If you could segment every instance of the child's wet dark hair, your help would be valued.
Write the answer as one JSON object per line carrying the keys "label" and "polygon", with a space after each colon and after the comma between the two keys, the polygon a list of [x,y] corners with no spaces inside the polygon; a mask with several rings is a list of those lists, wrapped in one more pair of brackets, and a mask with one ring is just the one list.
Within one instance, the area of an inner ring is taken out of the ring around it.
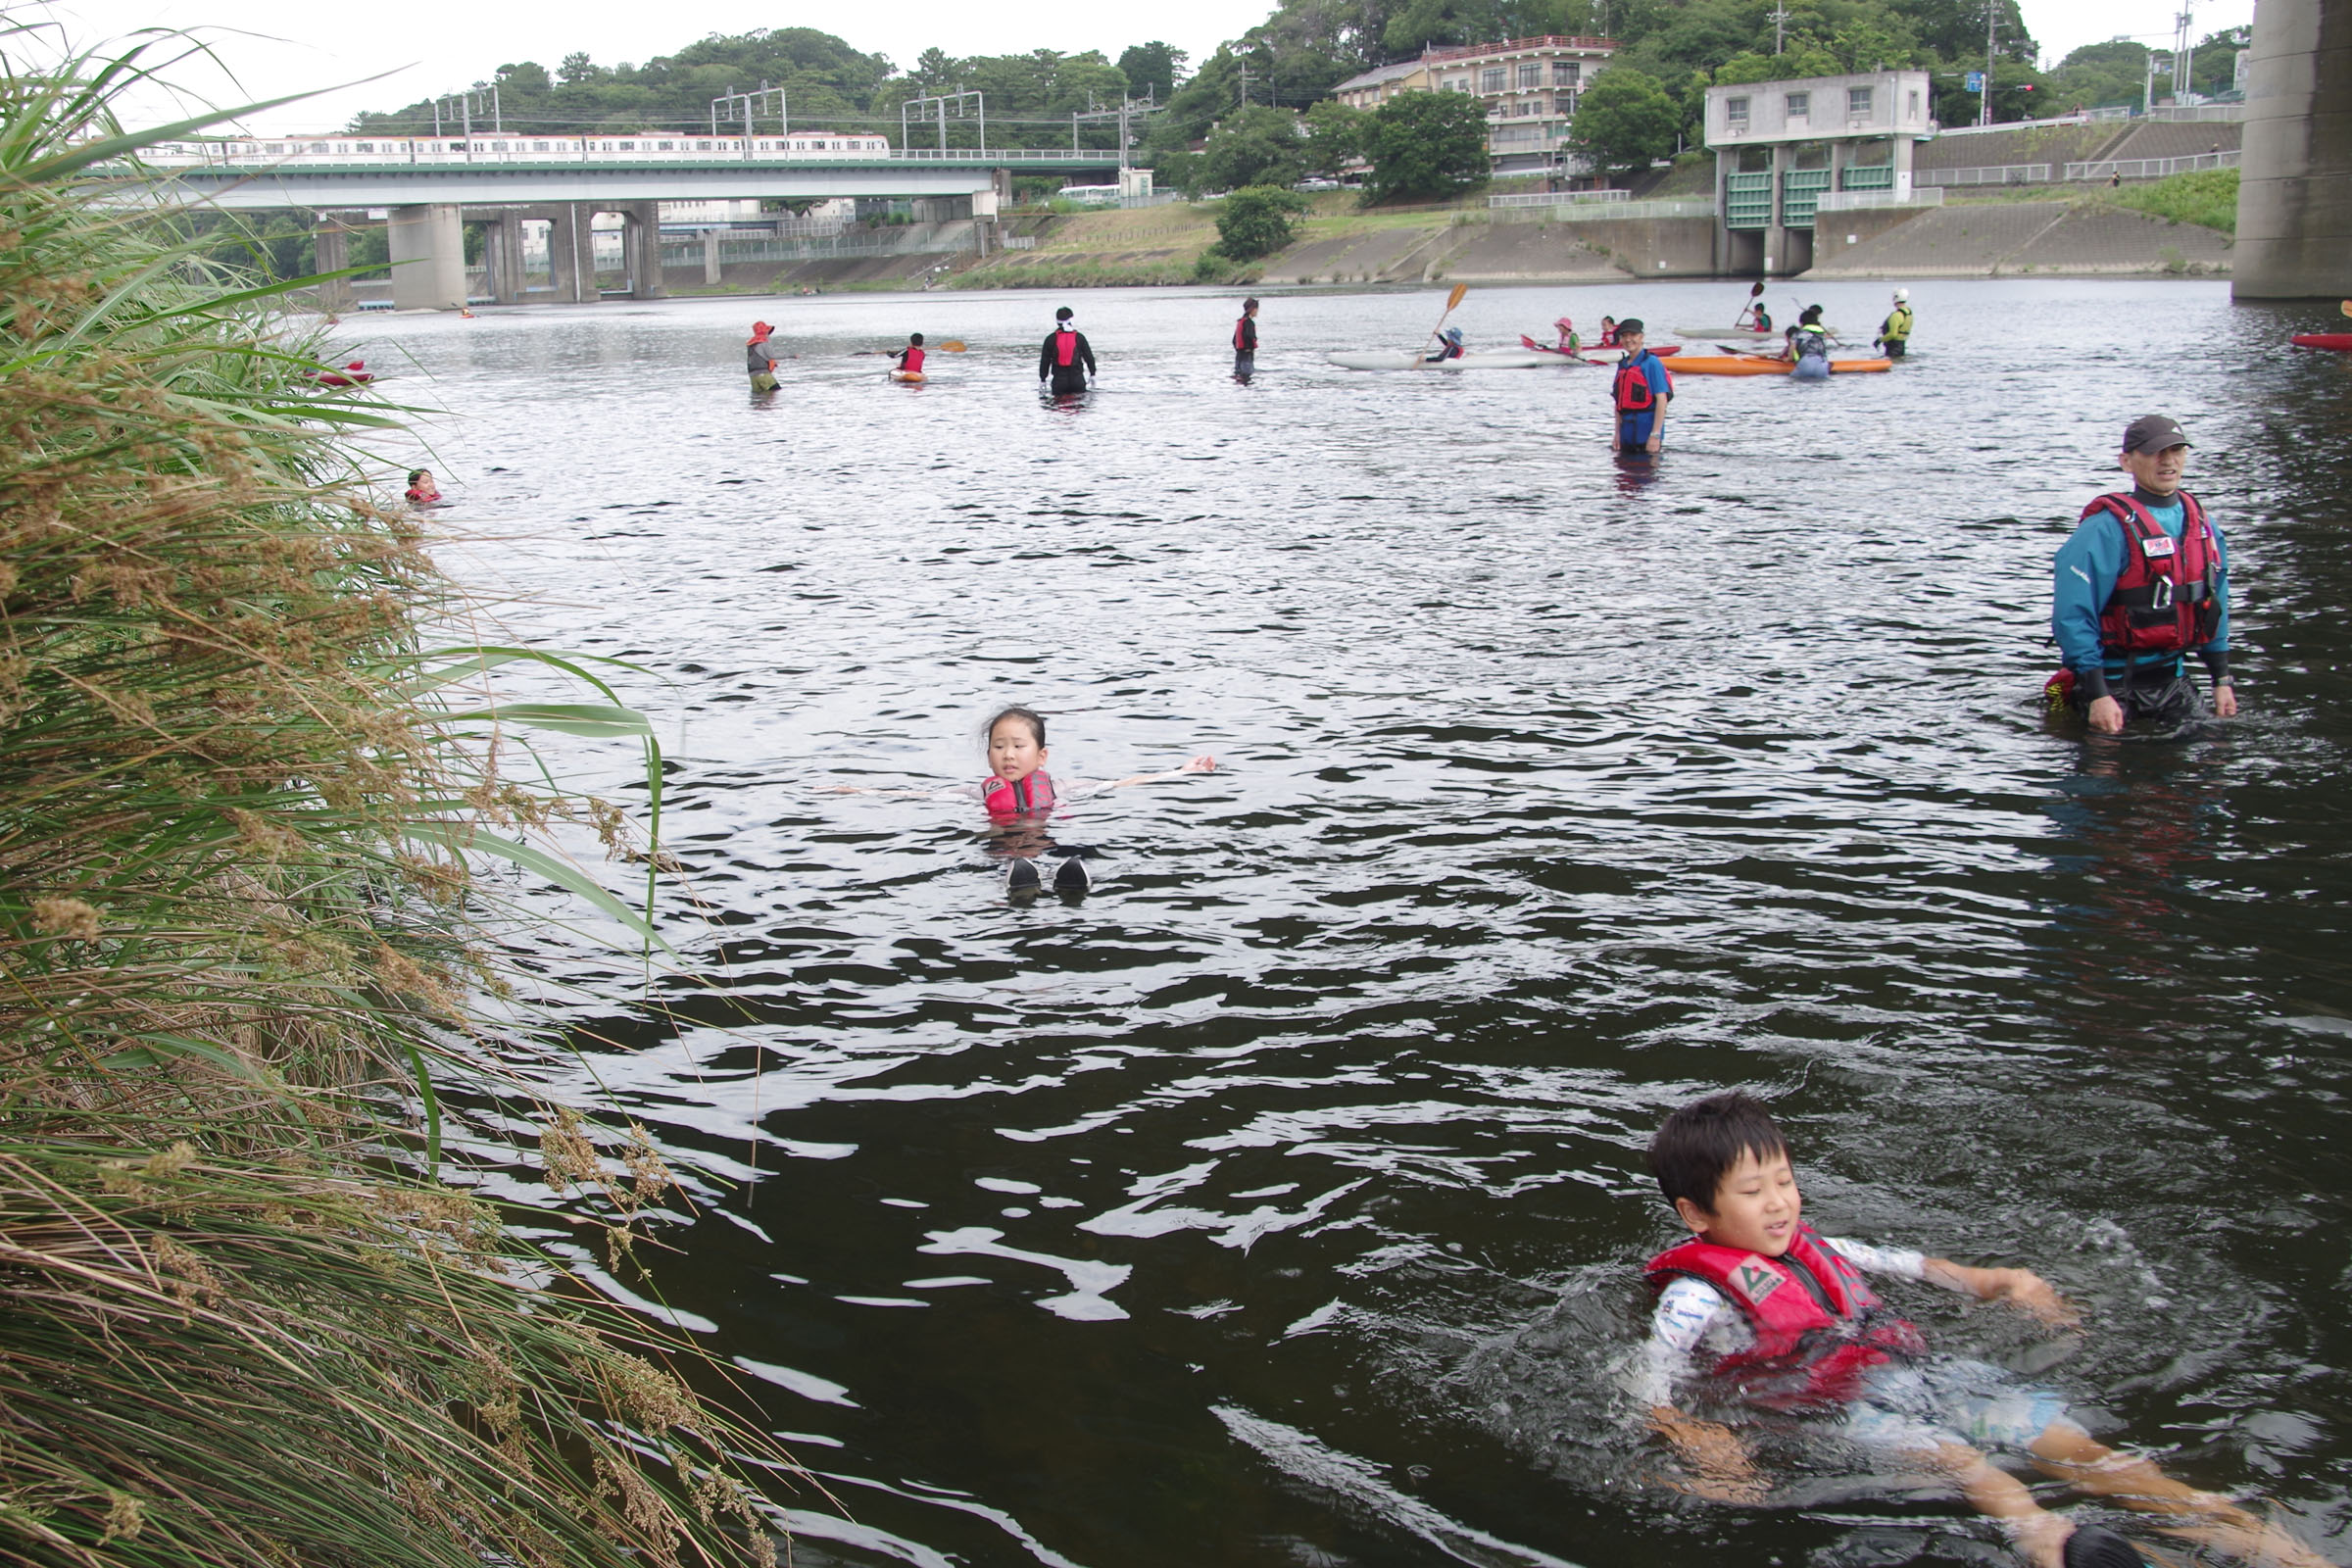
{"label": "child's wet dark hair", "polygon": [[922,345],[925,341],[923,332],[914,332],[909,334],[909,343],[918,346]]}
{"label": "child's wet dark hair", "polygon": [[408,483],[414,486],[429,474],[430,470],[420,468],[409,472]]}
{"label": "child's wet dark hair", "polygon": [[1037,745],[1043,748],[1047,743],[1045,718],[1033,710],[1018,704],[1005,708],[990,718],[983,731],[983,746],[993,739],[995,729],[1006,719],[1019,719],[1028,726]]}
{"label": "child's wet dark hair", "polygon": [[1653,1137],[1648,1150],[1649,1166],[1669,1203],[1687,1197],[1708,1213],[1714,1213],[1718,1189],[1724,1176],[1747,1153],[1761,1160],[1788,1155],[1788,1144],[1762,1102],[1743,1092],[1736,1091],[1702,1099],[1672,1111]]}

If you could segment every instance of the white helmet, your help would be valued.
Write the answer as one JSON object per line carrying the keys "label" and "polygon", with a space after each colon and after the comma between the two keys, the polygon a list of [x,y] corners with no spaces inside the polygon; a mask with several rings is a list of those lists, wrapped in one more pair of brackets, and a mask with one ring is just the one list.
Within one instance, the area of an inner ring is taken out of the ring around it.
{"label": "white helmet", "polygon": [[1898,288],[1893,291],[1892,299],[1896,303],[1908,303],[1908,293],[1907,288]]}

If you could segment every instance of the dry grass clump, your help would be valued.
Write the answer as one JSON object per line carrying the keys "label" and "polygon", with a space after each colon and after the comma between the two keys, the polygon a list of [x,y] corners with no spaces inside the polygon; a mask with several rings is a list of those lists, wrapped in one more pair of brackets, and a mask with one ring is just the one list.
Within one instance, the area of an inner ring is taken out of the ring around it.
{"label": "dry grass clump", "polygon": [[[451,1086],[512,1096],[466,1000],[494,985],[467,937],[485,903],[468,857],[495,851],[620,906],[525,838],[571,806],[498,777],[494,737],[518,719],[626,735],[644,721],[613,705],[499,705],[458,692],[502,657],[420,646],[448,594],[411,518],[369,503],[344,437],[391,418],[363,393],[322,391],[260,287],[206,268],[155,215],[114,203],[97,172],[130,155],[107,102],[140,72],[137,55],[29,69],[5,53],[25,35],[0,34],[0,1559],[38,1564],[677,1564],[768,1559],[769,1531],[730,1453],[782,1468],[781,1456],[703,1406],[665,1366],[673,1348],[518,1244],[488,1205],[436,1179],[441,1097]],[[617,1256],[670,1180],[642,1132],[608,1155],[585,1121],[550,1113],[551,1183],[583,1185]]]}

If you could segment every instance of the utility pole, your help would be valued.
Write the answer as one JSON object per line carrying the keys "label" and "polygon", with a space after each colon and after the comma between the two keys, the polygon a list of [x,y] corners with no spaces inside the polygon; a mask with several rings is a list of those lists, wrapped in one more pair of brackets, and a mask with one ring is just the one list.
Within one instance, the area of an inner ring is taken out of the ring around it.
{"label": "utility pole", "polygon": [[764,80],[757,91],[737,94],[730,85],[725,94],[710,102],[711,136],[720,136],[720,117],[722,106],[730,120],[739,110],[743,121],[743,158],[748,161],[753,159],[758,115],[773,115],[777,122],[777,135],[788,134],[788,92],[782,87],[770,88]]}
{"label": "utility pole", "polygon": [[1785,24],[1789,15],[1786,8],[1785,4],[1780,4],[1770,15],[1775,26],[1775,55],[1779,56],[1785,53]]}
{"label": "utility pole", "polygon": [[1980,126],[1988,126],[1991,122],[1999,0],[1986,0],[1987,22],[1986,48],[1986,61],[1980,114]]}
{"label": "utility pole", "polygon": [[2183,4],[2178,16],[2173,80],[2176,102],[2180,101],[2193,88],[2193,52],[2190,41],[2191,10],[2187,4]]}
{"label": "utility pole", "polygon": [[1240,107],[1246,108],[1250,104],[1249,87],[1249,65],[1246,58],[1241,62],[1240,73]]}

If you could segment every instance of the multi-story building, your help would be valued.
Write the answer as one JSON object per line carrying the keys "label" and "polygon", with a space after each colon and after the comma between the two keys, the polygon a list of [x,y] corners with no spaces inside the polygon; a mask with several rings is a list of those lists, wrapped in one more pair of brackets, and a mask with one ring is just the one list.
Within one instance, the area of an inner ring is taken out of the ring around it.
{"label": "multi-story building", "polygon": [[1576,172],[1562,146],[1581,92],[1616,50],[1614,40],[1598,37],[1547,35],[1467,46],[1430,48],[1417,60],[1378,68],[1338,84],[1333,94],[1352,107],[1369,110],[1405,91],[1459,91],[1483,99],[1489,123],[1489,149],[1497,174]]}
{"label": "multi-story building", "polygon": [[1758,270],[1800,271],[1812,264],[1816,211],[1828,200],[1831,207],[1906,202],[1911,198],[1914,145],[1936,135],[1929,73],[1907,69],[1834,76],[1709,86],[1706,90],[1705,139],[1716,155],[1722,270],[1739,274]]}

